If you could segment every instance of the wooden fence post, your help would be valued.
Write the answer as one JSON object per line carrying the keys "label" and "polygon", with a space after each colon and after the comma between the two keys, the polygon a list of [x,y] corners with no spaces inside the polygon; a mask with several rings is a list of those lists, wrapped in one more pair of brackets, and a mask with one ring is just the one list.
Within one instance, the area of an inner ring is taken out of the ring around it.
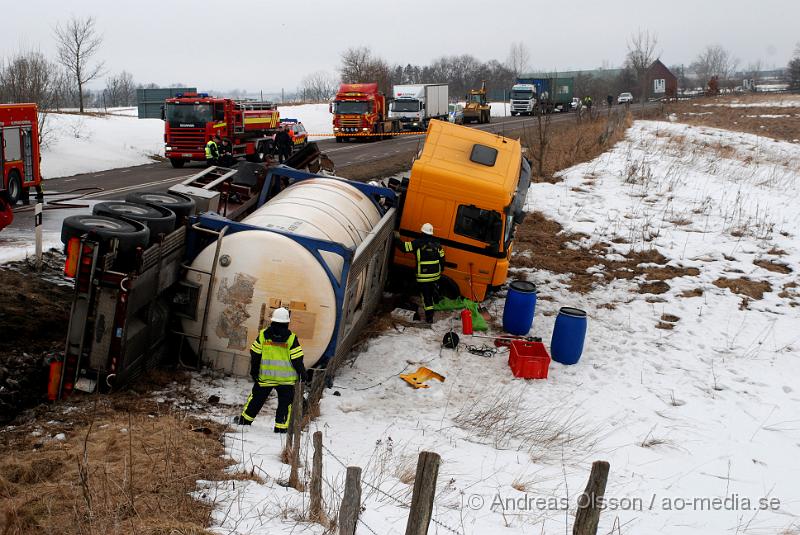
{"label": "wooden fence post", "polygon": [[339,512],[339,535],[354,535],[361,507],[361,492],[362,492],[360,479],[361,473],[361,468],[352,466],[347,468],[347,472],[344,492]]}
{"label": "wooden fence post", "polygon": [[299,472],[303,410],[302,404],[303,396],[303,383],[299,381],[295,386],[293,403],[292,403],[290,428],[292,444],[291,457],[291,469],[288,485],[302,492],[303,487],[299,479]]}
{"label": "wooden fence post", "polygon": [[441,458],[437,453],[424,451],[419,455],[410,510],[405,535],[426,535],[427,533],[432,514],[433,503],[436,490],[436,485]]}
{"label": "wooden fence post", "polygon": [[573,535],[596,535],[598,527],[600,513],[602,508],[601,503],[606,487],[610,466],[608,462],[604,461],[594,461],[592,468],[584,493],[578,497],[578,508],[575,521],[573,528]]}
{"label": "wooden fence post", "polygon": [[309,516],[312,521],[325,524],[327,519],[323,509],[322,490],[322,432],[316,431],[313,435],[313,448],[314,448],[310,489],[310,503]]}

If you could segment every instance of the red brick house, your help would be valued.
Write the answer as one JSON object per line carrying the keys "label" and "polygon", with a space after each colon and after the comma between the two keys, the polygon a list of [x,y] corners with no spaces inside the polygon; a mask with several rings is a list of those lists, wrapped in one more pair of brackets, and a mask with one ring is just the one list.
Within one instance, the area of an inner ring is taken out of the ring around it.
{"label": "red brick house", "polygon": [[659,98],[663,97],[674,98],[677,94],[677,77],[658,59],[652,63],[647,72],[646,98]]}

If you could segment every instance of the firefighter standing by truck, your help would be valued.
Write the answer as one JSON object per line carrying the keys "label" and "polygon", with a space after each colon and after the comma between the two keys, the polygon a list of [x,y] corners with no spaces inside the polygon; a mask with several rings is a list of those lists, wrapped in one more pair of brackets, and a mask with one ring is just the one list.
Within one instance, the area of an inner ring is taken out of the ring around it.
{"label": "firefighter standing by truck", "polygon": [[306,373],[303,362],[303,350],[296,335],[289,329],[290,315],[288,309],[281,307],[272,312],[270,327],[261,330],[250,348],[251,361],[250,374],[254,381],[253,387],[240,415],[235,418],[234,422],[239,425],[251,425],[273,389],[277,392],[278,400],[274,428],[274,433],[286,433],[290,422],[295,385],[299,380],[303,381]]}
{"label": "firefighter standing by truck", "polygon": [[221,138],[219,134],[215,134],[213,138],[206,143],[205,150],[206,163],[208,167],[218,165],[220,156],[219,149],[219,145]]}
{"label": "firefighter standing by truck", "polygon": [[279,158],[279,163],[284,163],[291,155],[293,142],[288,131],[288,127],[284,125],[277,133],[275,137],[275,143]]}
{"label": "firefighter standing by truck", "polygon": [[[421,227],[422,237],[409,242],[398,240],[401,244],[404,252],[414,254],[416,258],[416,281],[422,300],[426,323],[433,323],[434,305],[439,299],[439,280],[444,269],[445,259],[445,252],[440,243],[433,235],[435,231],[430,223],[424,223]],[[399,239],[399,232],[395,236]]]}

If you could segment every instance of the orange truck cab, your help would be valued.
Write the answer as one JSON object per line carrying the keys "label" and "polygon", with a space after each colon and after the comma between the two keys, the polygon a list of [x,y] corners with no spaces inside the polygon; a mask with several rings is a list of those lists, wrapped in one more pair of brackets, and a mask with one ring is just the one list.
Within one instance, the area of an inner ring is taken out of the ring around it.
{"label": "orange truck cab", "polygon": [[[433,119],[429,125],[426,141],[419,157],[415,160],[402,202],[399,232],[403,241],[419,237],[422,224],[431,222],[436,237],[445,249],[444,284],[457,289],[461,295],[476,301],[482,301],[490,289],[500,287],[506,281],[516,225],[522,221],[531,172],[530,164],[523,156],[519,141],[483,131]],[[394,265],[414,269],[416,258],[395,248]]]}
{"label": "orange truck cab", "polygon": [[41,183],[38,122],[38,112],[36,104],[2,104],[0,108],[0,191],[7,202],[14,206],[19,200],[28,201],[30,189],[40,187]]}

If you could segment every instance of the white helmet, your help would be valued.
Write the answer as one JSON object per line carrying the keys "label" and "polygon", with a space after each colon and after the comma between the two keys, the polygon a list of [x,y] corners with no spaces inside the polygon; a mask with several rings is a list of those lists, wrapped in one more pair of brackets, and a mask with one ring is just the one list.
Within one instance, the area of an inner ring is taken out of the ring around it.
{"label": "white helmet", "polygon": [[290,315],[289,310],[284,307],[279,307],[272,312],[271,319],[272,322],[281,323],[290,323]]}
{"label": "white helmet", "polygon": [[424,234],[429,235],[433,235],[434,231],[434,230],[433,226],[429,223],[424,223],[421,227],[421,232]]}

